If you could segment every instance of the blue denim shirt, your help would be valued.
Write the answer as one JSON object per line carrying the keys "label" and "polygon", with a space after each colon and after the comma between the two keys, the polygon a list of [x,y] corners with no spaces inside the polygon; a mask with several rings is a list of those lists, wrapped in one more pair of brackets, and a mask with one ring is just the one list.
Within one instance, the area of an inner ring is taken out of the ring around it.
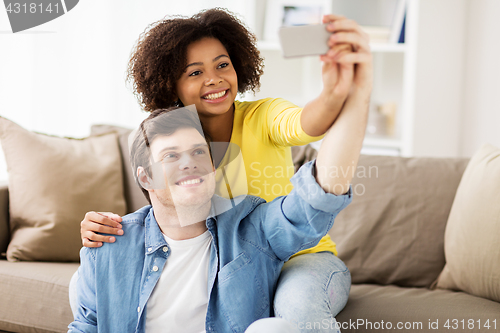
{"label": "blue denim shirt", "polygon": [[[213,238],[211,248],[207,287],[209,296],[205,328],[207,332],[243,332],[255,320],[271,316],[274,292],[283,263],[296,252],[316,245],[332,226],[336,215],[352,201],[352,190],[340,197],[324,192],[315,180],[313,161],[303,166],[292,179],[294,188],[288,196],[279,197],[269,203],[258,197],[248,196],[234,208],[217,215],[217,206],[229,204],[227,200],[214,197],[211,216],[207,218],[206,225]],[[168,259],[170,250],[155,219],[151,206],[147,206],[124,217],[122,222],[124,233],[114,244],[105,244],[99,248],[82,248],[77,288],[79,309],[74,322],[69,325],[69,332],[145,332],[146,305]]]}

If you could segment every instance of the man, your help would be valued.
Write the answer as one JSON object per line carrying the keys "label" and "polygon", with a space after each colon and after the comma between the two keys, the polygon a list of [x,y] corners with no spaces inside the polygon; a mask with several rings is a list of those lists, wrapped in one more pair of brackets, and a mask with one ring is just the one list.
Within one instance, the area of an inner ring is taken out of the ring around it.
{"label": "man", "polygon": [[[347,108],[324,138],[317,160],[304,165],[292,179],[294,190],[287,196],[278,198],[269,203],[257,197],[248,196],[232,209],[227,209],[234,203],[214,195],[215,186],[214,173],[209,150],[196,114],[188,109],[156,110],[142,123],[131,148],[131,159],[137,182],[141,185],[151,204],[123,218],[124,236],[116,240],[116,245],[82,249],[78,285],[78,310],[69,332],[203,332],[243,332],[255,321],[272,315],[272,298],[283,262],[298,251],[316,244],[329,230],[335,217],[351,200],[350,182],[353,172],[332,172],[332,170],[348,170],[357,164],[366,124],[366,112],[353,108]],[[349,142],[346,148],[338,147],[340,140]]]}

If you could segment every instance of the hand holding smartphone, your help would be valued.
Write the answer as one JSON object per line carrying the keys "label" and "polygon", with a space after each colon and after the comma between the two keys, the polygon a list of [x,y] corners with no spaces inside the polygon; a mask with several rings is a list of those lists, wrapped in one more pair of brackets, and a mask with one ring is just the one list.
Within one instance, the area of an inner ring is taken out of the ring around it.
{"label": "hand holding smartphone", "polygon": [[326,30],[326,24],[318,24],[316,25],[286,26],[280,28],[279,33],[279,38],[284,58],[300,57],[325,54],[329,51],[328,40],[332,33]]}

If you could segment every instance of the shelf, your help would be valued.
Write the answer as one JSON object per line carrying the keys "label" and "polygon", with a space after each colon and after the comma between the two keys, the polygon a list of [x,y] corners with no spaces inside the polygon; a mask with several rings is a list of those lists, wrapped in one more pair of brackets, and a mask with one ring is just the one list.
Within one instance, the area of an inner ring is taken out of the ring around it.
{"label": "shelf", "polygon": [[[371,52],[381,52],[404,53],[406,50],[406,45],[403,43],[399,44],[389,43],[374,43],[370,44]],[[262,40],[257,42],[257,45],[260,51],[281,51],[281,47],[278,41],[266,41]]]}
{"label": "shelf", "polygon": [[[365,137],[363,144],[363,150],[368,151],[377,150],[383,152],[392,152],[398,156],[402,148],[403,144],[401,140],[392,138],[383,138]],[[311,143],[311,146],[317,150],[319,150],[322,140]]]}
{"label": "shelf", "polygon": [[406,45],[403,43],[395,44],[397,43],[372,43],[374,44],[370,44],[371,51],[374,52],[381,52],[404,53],[406,50]]}
{"label": "shelf", "polygon": [[363,144],[364,147],[374,147],[402,149],[402,143],[400,139],[390,138],[383,138],[369,137],[369,136],[364,139]]}

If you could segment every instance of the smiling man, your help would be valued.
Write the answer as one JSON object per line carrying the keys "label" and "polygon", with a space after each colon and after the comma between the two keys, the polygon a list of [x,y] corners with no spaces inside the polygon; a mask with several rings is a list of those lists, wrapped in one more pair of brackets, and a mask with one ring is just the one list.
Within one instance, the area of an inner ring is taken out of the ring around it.
{"label": "smiling man", "polygon": [[[288,196],[280,197],[269,203],[258,197],[247,196],[233,208],[234,203],[214,194],[216,186],[210,151],[196,113],[186,108],[155,111],[141,124],[131,148],[131,162],[136,174],[136,180],[151,204],[123,218],[124,236],[117,239],[115,245],[105,244],[99,248],[82,248],[78,282],[78,310],[70,327],[70,332],[242,332],[257,324],[259,332],[265,332],[259,319],[272,316],[272,302],[278,278],[284,261],[297,252],[317,243],[331,227],[335,216],[351,201],[350,176],[341,179],[333,177],[330,168],[350,168],[357,164],[364,131],[359,129],[366,123],[366,114],[352,110],[345,111],[325,137],[317,159],[303,166],[292,179],[294,189]],[[285,320],[275,319],[268,331],[293,332]],[[330,149],[340,140],[349,140],[349,149]]]}

